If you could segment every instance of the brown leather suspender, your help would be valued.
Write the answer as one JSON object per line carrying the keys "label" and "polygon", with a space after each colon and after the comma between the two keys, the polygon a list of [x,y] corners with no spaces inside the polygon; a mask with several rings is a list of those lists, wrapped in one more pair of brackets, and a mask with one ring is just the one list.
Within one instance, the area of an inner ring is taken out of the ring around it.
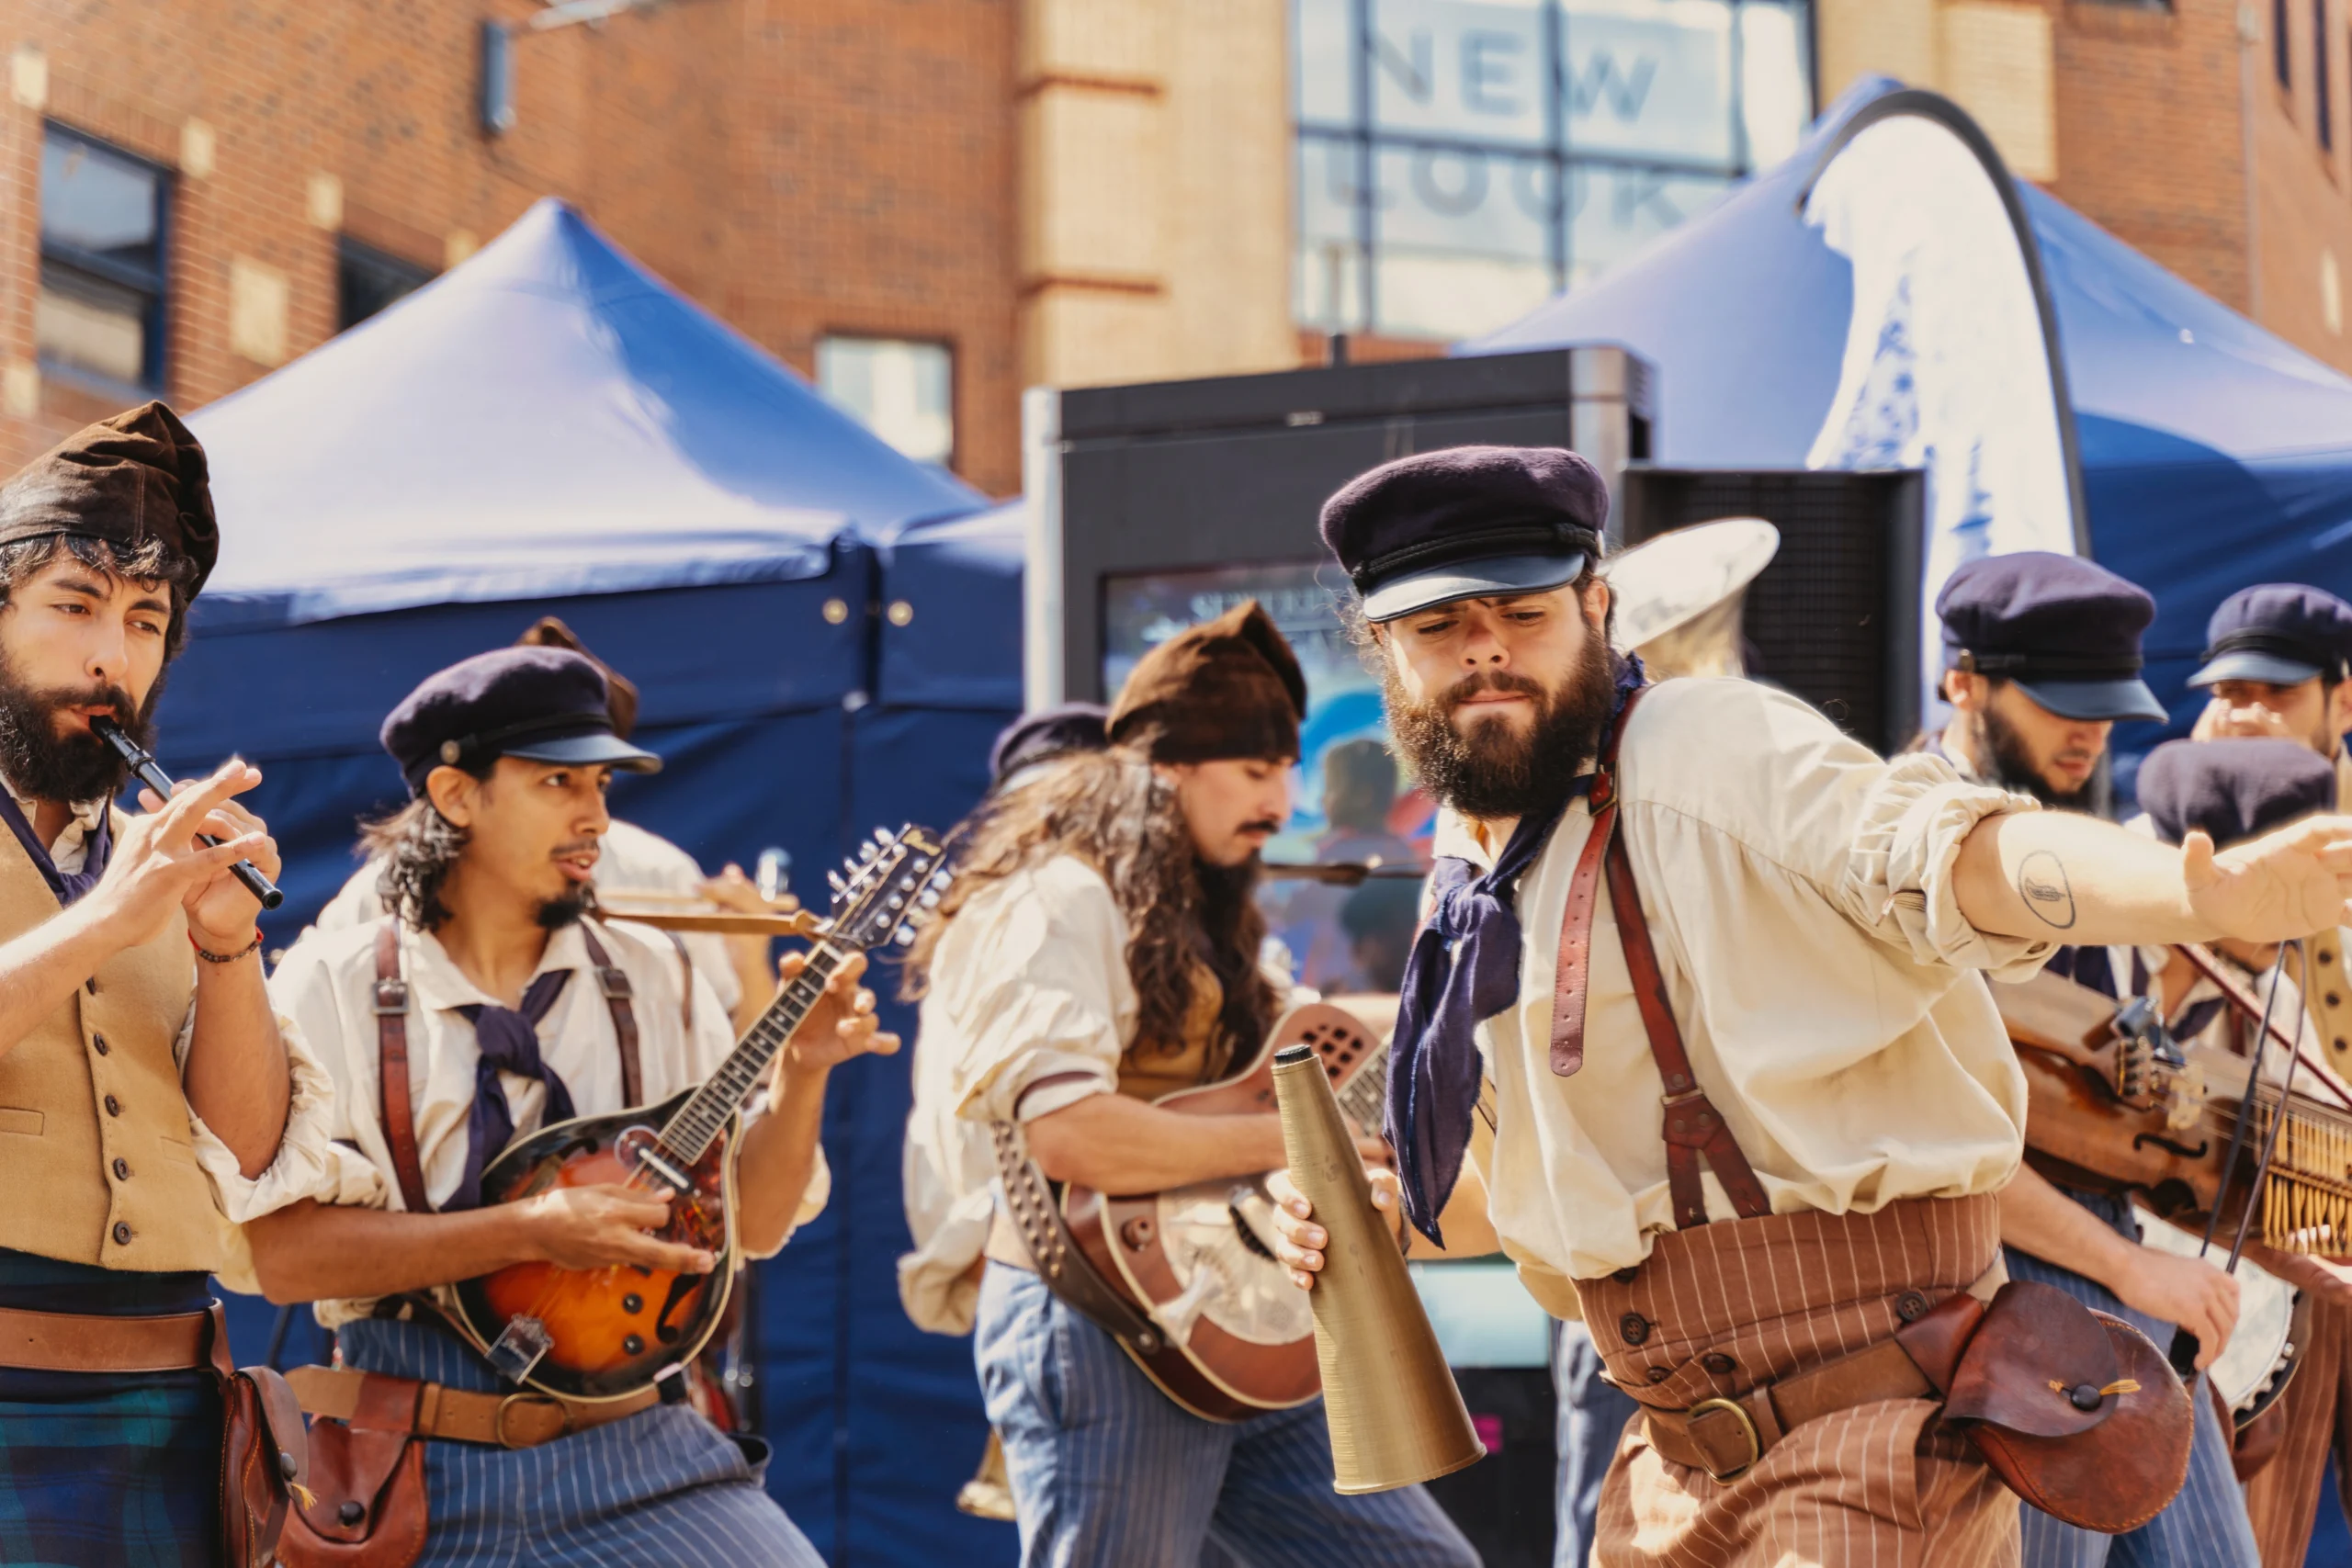
{"label": "brown leather suspender", "polygon": [[1738,1214],[1747,1219],[1770,1214],[1770,1200],[1723,1117],[1698,1088],[1651,940],[1623,836],[1617,831],[1618,803],[1614,784],[1618,750],[1643,690],[1635,691],[1620,713],[1590,787],[1591,829],[1572,878],[1559,949],[1551,1057],[1555,1075],[1572,1075],[1582,1064],[1592,925],[1597,907],[1597,885],[1603,866],[1634,993],[1665,1089],[1662,1129],[1677,1228],[1689,1228],[1708,1223],[1697,1156],[1704,1153]]}
{"label": "brown leather suspender", "polygon": [[[431,1213],[414,1130],[406,1022],[409,1007],[409,988],[401,975],[397,918],[387,918],[379,928],[375,947],[376,966],[375,1008],[379,1032],[379,1119],[406,1210],[414,1213]],[[585,924],[581,934],[612,1017],[619,1046],[626,1106],[632,1109],[643,1102],[639,1034],[633,1010],[631,984]]]}
{"label": "brown leather suspender", "polygon": [[413,1213],[430,1213],[414,1130],[406,1024],[410,993],[401,973],[398,918],[386,918],[379,926],[375,945],[376,964],[375,1011],[378,1019],[379,1081],[379,1122],[391,1156],[405,1209]]}

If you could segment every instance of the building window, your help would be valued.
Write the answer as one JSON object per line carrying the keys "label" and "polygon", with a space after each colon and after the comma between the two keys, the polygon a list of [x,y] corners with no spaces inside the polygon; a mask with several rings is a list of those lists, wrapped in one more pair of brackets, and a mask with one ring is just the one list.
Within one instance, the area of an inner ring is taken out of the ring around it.
{"label": "building window", "polygon": [[1588,280],[1708,203],[1737,180],[1790,154],[1812,112],[1808,4],[1796,0],[1293,0],[1298,209],[1295,309],[1303,324],[1326,329],[1453,338],[1498,327],[1562,288]]}
{"label": "building window", "polygon": [[338,332],[346,331],[431,281],[435,275],[431,269],[370,247],[345,236],[338,239]]}
{"label": "building window", "polygon": [[2321,150],[2332,150],[2332,118],[2330,57],[2327,40],[2331,35],[2327,18],[2327,0],[2313,0],[2314,50],[2315,135]]}
{"label": "building window", "polygon": [[2291,88],[2291,44],[2289,24],[2289,0],[2273,0],[2272,19],[2274,70],[2277,81],[2282,88]]}
{"label": "building window", "polygon": [[910,458],[948,466],[955,452],[953,352],[947,344],[925,341],[831,335],[821,338],[818,346],[818,384],[826,397],[862,421],[881,438]]}
{"label": "building window", "polygon": [[49,126],[44,134],[40,194],[40,271],[35,314],[36,350],[43,368],[98,379],[122,389],[152,392],[164,388],[168,179],[163,170],[127,153],[60,127]]}

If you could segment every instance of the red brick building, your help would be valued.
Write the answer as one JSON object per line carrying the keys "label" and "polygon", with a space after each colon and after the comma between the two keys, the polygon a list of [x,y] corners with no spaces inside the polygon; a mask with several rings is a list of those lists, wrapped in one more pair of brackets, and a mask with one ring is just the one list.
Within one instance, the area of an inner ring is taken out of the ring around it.
{"label": "red brick building", "polygon": [[[952,465],[994,493],[1018,489],[1012,4],[1004,0],[688,0],[546,31],[528,30],[536,0],[17,0],[0,11],[0,462],[14,463],[87,419],[155,392],[197,407],[321,343],[354,314],[460,259],[547,193],[571,200],[647,265],[790,363],[813,374],[825,338],[943,346],[953,394]],[[512,129],[483,130],[481,66],[485,16],[510,24]]]}

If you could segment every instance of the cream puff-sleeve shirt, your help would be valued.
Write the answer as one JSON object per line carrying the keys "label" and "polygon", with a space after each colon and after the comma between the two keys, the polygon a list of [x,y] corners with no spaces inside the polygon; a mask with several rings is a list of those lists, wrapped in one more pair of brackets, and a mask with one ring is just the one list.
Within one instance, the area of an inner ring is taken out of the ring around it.
{"label": "cream puff-sleeve shirt", "polygon": [[[2057,945],[1982,934],[1962,917],[1953,892],[1953,866],[1964,837],[1987,815],[2035,808],[2030,797],[1962,782],[1947,761],[1919,754],[1882,761],[1791,694],[1741,680],[1677,679],[1650,690],[1631,718],[1619,761],[1620,819],[1664,977],[1696,1075],[1759,1177],[1775,1212],[1869,1213],[1899,1199],[1990,1193],[2007,1182],[2021,1156],[2026,1087],[1983,976],[2029,976]],[[1592,819],[1576,799],[1517,890],[1523,937],[1518,1001],[1476,1032],[1497,1089],[1498,1123],[1489,1188],[1495,1229],[1536,1297],[1563,1317],[1577,1310],[1566,1282],[1640,1263],[1672,1221],[1661,1128],[1662,1079],[1647,1044],[1604,885],[1593,927],[1584,1065],[1568,1078],[1554,1075],[1548,1059],[1557,953],[1569,882]],[[1450,817],[1441,821],[1437,852],[1492,863],[1468,824]],[[1736,1215],[1711,1170],[1704,1179],[1711,1217]]]}

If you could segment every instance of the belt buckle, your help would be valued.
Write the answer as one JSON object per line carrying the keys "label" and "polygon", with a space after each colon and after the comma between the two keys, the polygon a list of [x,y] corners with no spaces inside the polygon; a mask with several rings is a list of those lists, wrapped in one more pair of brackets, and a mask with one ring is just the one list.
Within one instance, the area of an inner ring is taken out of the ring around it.
{"label": "belt buckle", "polygon": [[562,1416],[562,1427],[555,1437],[559,1438],[571,1434],[573,1427],[573,1414],[571,1408],[563,1402],[545,1394],[519,1392],[503,1397],[497,1407],[493,1418],[493,1437],[501,1448],[512,1450],[526,1446],[510,1439],[505,1430],[508,1413],[519,1401],[557,1408]]}
{"label": "belt buckle", "polygon": [[1696,1426],[1701,1416],[1712,1411],[1727,1412],[1735,1418],[1747,1439],[1750,1457],[1735,1468],[1720,1472],[1703,1462],[1704,1445],[1694,1443],[1702,1456],[1702,1467],[1717,1483],[1728,1483],[1744,1474],[1761,1460],[1764,1446],[1755,1421],[1743,1406],[1729,1399],[1716,1397],[1699,1402],[1685,1413],[1686,1432]]}

